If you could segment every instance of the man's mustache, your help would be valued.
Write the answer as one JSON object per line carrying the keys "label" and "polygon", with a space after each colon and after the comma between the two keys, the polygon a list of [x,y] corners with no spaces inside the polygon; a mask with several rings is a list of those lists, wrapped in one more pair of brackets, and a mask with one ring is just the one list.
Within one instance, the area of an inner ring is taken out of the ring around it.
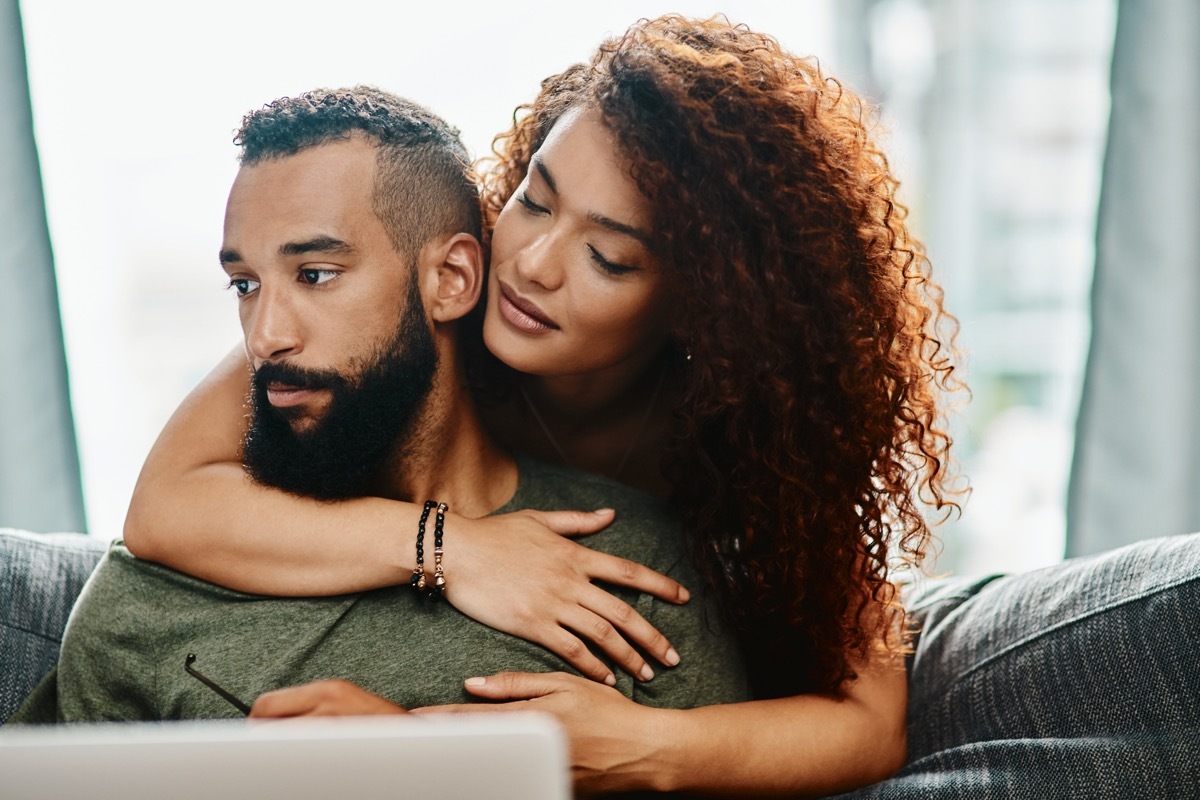
{"label": "man's mustache", "polygon": [[265,362],[254,371],[253,382],[255,391],[264,394],[270,384],[282,384],[286,386],[312,390],[347,386],[350,382],[339,373],[333,370],[306,369],[286,362]]}

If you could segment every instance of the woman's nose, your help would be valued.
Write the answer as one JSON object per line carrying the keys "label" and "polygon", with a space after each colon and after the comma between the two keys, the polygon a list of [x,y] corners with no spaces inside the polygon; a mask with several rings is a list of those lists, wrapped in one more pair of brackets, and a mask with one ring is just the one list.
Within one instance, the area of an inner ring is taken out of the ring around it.
{"label": "woman's nose", "polygon": [[528,241],[517,254],[516,265],[518,273],[523,280],[538,285],[547,290],[556,290],[562,286],[563,278],[561,245],[551,232],[542,233]]}

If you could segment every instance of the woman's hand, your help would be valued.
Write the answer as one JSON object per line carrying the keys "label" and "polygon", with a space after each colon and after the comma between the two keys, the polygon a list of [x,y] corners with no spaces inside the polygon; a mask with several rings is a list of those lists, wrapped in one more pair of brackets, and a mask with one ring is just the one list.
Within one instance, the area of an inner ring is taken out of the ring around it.
{"label": "woman's hand", "polygon": [[637,563],[586,548],[564,536],[597,533],[613,520],[614,511],[607,509],[595,512],[560,511],[556,512],[522,511],[475,520],[459,517],[452,528],[448,521],[444,562],[447,578],[446,599],[465,615],[497,629],[546,647],[591,679],[614,685],[616,680],[610,669],[585,646],[584,640],[592,642],[632,676],[648,681],[654,673],[633,645],[670,667],[680,661],[670,642],[627,603],[591,582],[598,580],[639,590],[672,603],[687,602],[688,590],[675,581]]}
{"label": "woman's hand", "polygon": [[337,679],[329,679],[264,693],[255,700],[249,716],[253,718],[283,718],[307,716],[358,716],[392,714],[408,714],[407,710],[348,681]]}
{"label": "woman's hand", "polygon": [[569,740],[572,776],[576,791],[588,794],[655,788],[662,773],[654,757],[659,747],[670,744],[670,737],[661,734],[667,716],[677,712],[638,705],[614,689],[568,674],[502,673],[488,677],[468,679],[464,685],[471,694],[494,701],[509,701],[490,705],[470,704],[418,708],[412,713],[472,713],[529,710],[553,714],[563,726]]}

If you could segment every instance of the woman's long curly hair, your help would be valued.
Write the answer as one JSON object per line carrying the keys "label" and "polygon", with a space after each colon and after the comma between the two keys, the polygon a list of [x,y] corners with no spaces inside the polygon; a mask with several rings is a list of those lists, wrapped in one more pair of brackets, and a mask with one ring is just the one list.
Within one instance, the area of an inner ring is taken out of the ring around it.
{"label": "woman's long curly hair", "polygon": [[922,511],[945,514],[956,508],[942,395],[959,387],[952,361],[954,320],[943,309],[941,289],[931,281],[923,247],[910,236],[886,158],[869,136],[867,106],[809,59],[792,56],[771,38],[718,17],[704,21],[669,16],[637,23],[622,36],[603,43],[591,61],[545,80],[535,102],[516,111],[513,129],[497,137],[482,181],[487,228],[525,177],[531,157],[566,110],[582,106],[600,110],[652,211],[655,255],[677,300],[676,340],[691,353],[675,415],[674,439],[663,464],[699,569],[741,638],[756,695],[766,698],[815,691],[838,694],[855,674],[853,666],[883,643],[894,651],[904,647],[891,569],[921,561],[932,537]]}

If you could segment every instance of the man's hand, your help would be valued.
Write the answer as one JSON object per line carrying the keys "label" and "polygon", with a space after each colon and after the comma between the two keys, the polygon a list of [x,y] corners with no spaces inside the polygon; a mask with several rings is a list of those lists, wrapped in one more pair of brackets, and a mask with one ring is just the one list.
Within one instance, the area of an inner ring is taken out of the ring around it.
{"label": "man's hand", "polygon": [[340,679],[329,679],[264,693],[257,698],[253,705],[249,717],[254,718],[282,718],[308,716],[358,716],[392,714],[408,714],[407,710],[348,681]]}

